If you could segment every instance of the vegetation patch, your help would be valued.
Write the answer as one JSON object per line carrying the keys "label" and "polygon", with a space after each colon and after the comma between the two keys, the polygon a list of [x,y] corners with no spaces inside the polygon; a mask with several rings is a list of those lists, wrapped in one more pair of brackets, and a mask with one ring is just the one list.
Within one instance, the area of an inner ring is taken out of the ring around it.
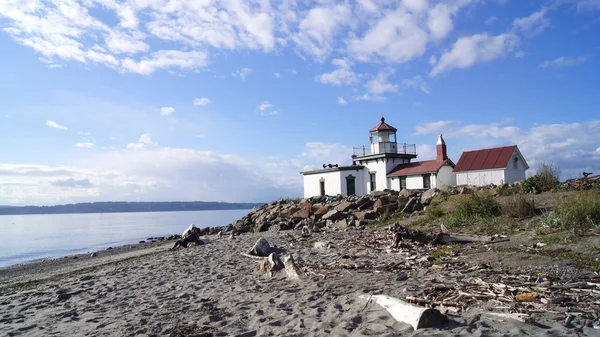
{"label": "vegetation patch", "polygon": [[556,165],[543,163],[539,165],[536,175],[530,177],[523,181],[521,185],[523,192],[528,193],[539,193],[553,190],[560,185],[560,170]]}
{"label": "vegetation patch", "polygon": [[481,194],[473,194],[454,200],[454,209],[446,218],[449,227],[458,227],[472,224],[482,219],[487,219],[493,217],[500,216],[502,212],[502,208],[498,201],[493,196]]}
{"label": "vegetation patch", "polygon": [[553,211],[548,213],[545,220],[548,225],[552,227],[558,227],[569,230],[574,236],[584,236],[591,230],[597,230],[600,225],[600,192],[592,190],[586,191],[576,191],[569,195],[564,199],[560,201]]}
{"label": "vegetation patch", "polygon": [[536,210],[535,207],[535,203],[533,197],[527,197],[523,195],[519,194],[520,195],[515,195],[508,200],[503,209],[504,214],[510,217],[517,218],[522,218],[531,216],[535,215]]}

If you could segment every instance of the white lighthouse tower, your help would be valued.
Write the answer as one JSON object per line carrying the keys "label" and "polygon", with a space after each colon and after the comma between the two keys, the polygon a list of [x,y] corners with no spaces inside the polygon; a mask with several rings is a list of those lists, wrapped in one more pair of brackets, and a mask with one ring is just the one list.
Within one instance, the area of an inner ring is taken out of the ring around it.
{"label": "white lighthouse tower", "polygon": [[410,163],[412,159],[417,157],[415,144],[397,143],[396,133],[397,129],[385,122],[385,118],[381,117],[380,123],[371,129],[369,139],[371,145],[353,148],[353,163],[365,166],[363,181],[367,184],[365,191],[391,189],[391,180],[387,176],[388,172],[400,164]]}

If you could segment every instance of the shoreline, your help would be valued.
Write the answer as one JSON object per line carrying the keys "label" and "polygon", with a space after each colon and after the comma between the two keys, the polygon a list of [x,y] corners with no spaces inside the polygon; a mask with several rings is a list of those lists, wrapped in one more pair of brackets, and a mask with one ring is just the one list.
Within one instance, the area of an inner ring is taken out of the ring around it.
{"label": "shoreline", "polygon": [[[437,265],[427,258],[435,248],[406,242],[406,247],[396,250],[387,249],[393,239],[384,228],[369,228],[361,230],[319,232],[304,238],[298,231],[250,233],[218,239],[213,235],[203,236],[204,245],[170,251],[172,240],[158,242],[120,246],[92,257],[88,254],[0,269],[0,333],[13,336],[80,335],[92,334],[99,336],[128,335],[159,336],[165,335],[230,336],[319,336],[396,335],[421,336],[434,334],[443,336],[564,335],[596,335],[597,330],[587,326],[565,325],[553,319],[553,312],[535,314],[535,324],[489,315],[490,312],[511,313],[510,307],[489,301],[469,300],[464,310],[457,312],[447,311],[449,322],[439,327],[415,330],[410,325],[397,321],[377,304],[366,304],[359,298],[379,293],[401,299],[420,295],[424,287],[457,286],[477,279],[487,282],[523,283],[516,276],[522,269],[504,267],[496,254],[491,254],[484,244],[466,245],[458,255],[444,258],[444,265]],[[261,236],[273,247],[291,253],[305,276],[293,282],[280,272],[270,277],[259,272],[257,262],[239,254],[248,251]],[[556,261],[541,256],[537,262],[552,266]],[[558,265],[563,275],[573,275],[574,269]],[[509,243],[495,243],[496,247],[508,247]]]}

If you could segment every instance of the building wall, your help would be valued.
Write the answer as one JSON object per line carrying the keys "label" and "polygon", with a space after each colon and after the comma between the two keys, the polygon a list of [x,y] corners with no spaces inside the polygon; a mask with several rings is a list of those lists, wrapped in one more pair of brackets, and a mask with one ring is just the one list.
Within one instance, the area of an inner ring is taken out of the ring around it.
{"label": "building wall", "polygon": [[376,190],[381,191],[385,189],[392,189],[391,183],[391,179],[387,178],[387,174],[394,168],[400,164],[411,162],[407,159],[395,158],[387,158],[385,159],[377,159],[366,161],[368,162],[363,161],[362,164],[366,166],[368,170],[365,170],[364,179],[364,194],[369,193],[371,189],[370,184],[370,178],[369,174],[376,171]]}
{"label": "building wall", "polygon": [[[439,188],[445,185],[446,186],[456,186],[457,180],[452,167],[448,165],[444,165],[438,172],[437,177],[436,175],[435,187]],[[433,183],[432,186],[434,186]]]}
{"label": "building wall", "polygon": [[499,185],[505,183],[504,169],[496,169],[492,170],[484,170],[474,171],[460,172],[456,173],[457,185],[466,185],[481,186],[491,184]]}
{"label": "building wall", "polygon": [[321,179],[325,179],[325,191],[326,195],[334,195],[341,194],[346,196],[347,192],[347,184],[346,177],[350,175],[355,176],[355,193],[358,195],[365,194],[364,183],[364,173],[365,169],[358,169],[356,170],[347,170],[318,173],[304,175],[304,198],[307,198],[315,196],[320,196],[320,183]]}
{"label": "building wall", "polygon": [[412,175],[407,177],[406,181],[407,189],[423,189],[423,179],[422,175]]}
{"label": "building wall", "polygon": [[[522,158],[519,156],[517,151],[515,150],[505,170],[504,175],[504,179],[505,177],[504,183],[512,183],[518,181],[524,180],[526,177],[526,168]],[[514,158],[518,158],[515,168]]]}

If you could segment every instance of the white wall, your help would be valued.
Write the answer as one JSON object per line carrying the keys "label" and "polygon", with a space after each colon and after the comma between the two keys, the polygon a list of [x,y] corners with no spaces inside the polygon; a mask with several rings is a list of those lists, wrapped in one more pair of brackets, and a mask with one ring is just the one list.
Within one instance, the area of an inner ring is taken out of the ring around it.
{"label": "white wall", "polygon": [[407,190],[408,189],[423,189],[423,179],[422,175],[414,175],[410,176],[407,176],[406,183]]}
{"label": "white wall", "polygon": [[353,175],[355,178],[355,189],[357,195],[365,194],[364,183],[364,169],[359,168],[355,170],[346,170],[309,174],[304,174],[304,198],[308,198],[314,196],[320,196],[320,183],[321,179],[325,179],[325,190],[326,194],[331,196],[341,194],[345,196],[347,191],[346,180],[346,176]]}
{"label": "white wall", "polygon": [[387,179],[387,174],[394,168],[399,164],[408,163],[409,161],[408,159],[396,158],[388,158],[384,159],[381,158],[377,159],[373,159],[366,162],[364,160],[362,164],[368,168],[368,172],[366,172],[364,180],[365,192],[366,193],[370,192],[370,179],[369,174],[376,171],[376,190],[381,191],[385,189],[392,189],[391,183],[391,179]]}
{"label": "white wall", "polygon": [[435,183],[435,186],[432,183],[432,188],[433,186],[439,188],[445,185],[448,186],[456,186],[456,176],[453,171],[452,167],[448,165],[444,165],[438,172]]}
{"label": "white wall", "polygon": [[484,170],[474,171],[460,172],[456,173],[457,185],[466,185],[481,186],[491,184],[499,185],[505,183],[504,169],[496,169],[492,170]]}
{"label": "white wall", "polygon": [[[504,183],[512,183],[518,181],[524,180],[526,177],[526,169],[525,164],[518,154],[517,150],[515,149],[514,153],[513,153],[504,173],[504,177],[505,179]],[[514,158],[518,158],[516,168],[514,164]]]}

